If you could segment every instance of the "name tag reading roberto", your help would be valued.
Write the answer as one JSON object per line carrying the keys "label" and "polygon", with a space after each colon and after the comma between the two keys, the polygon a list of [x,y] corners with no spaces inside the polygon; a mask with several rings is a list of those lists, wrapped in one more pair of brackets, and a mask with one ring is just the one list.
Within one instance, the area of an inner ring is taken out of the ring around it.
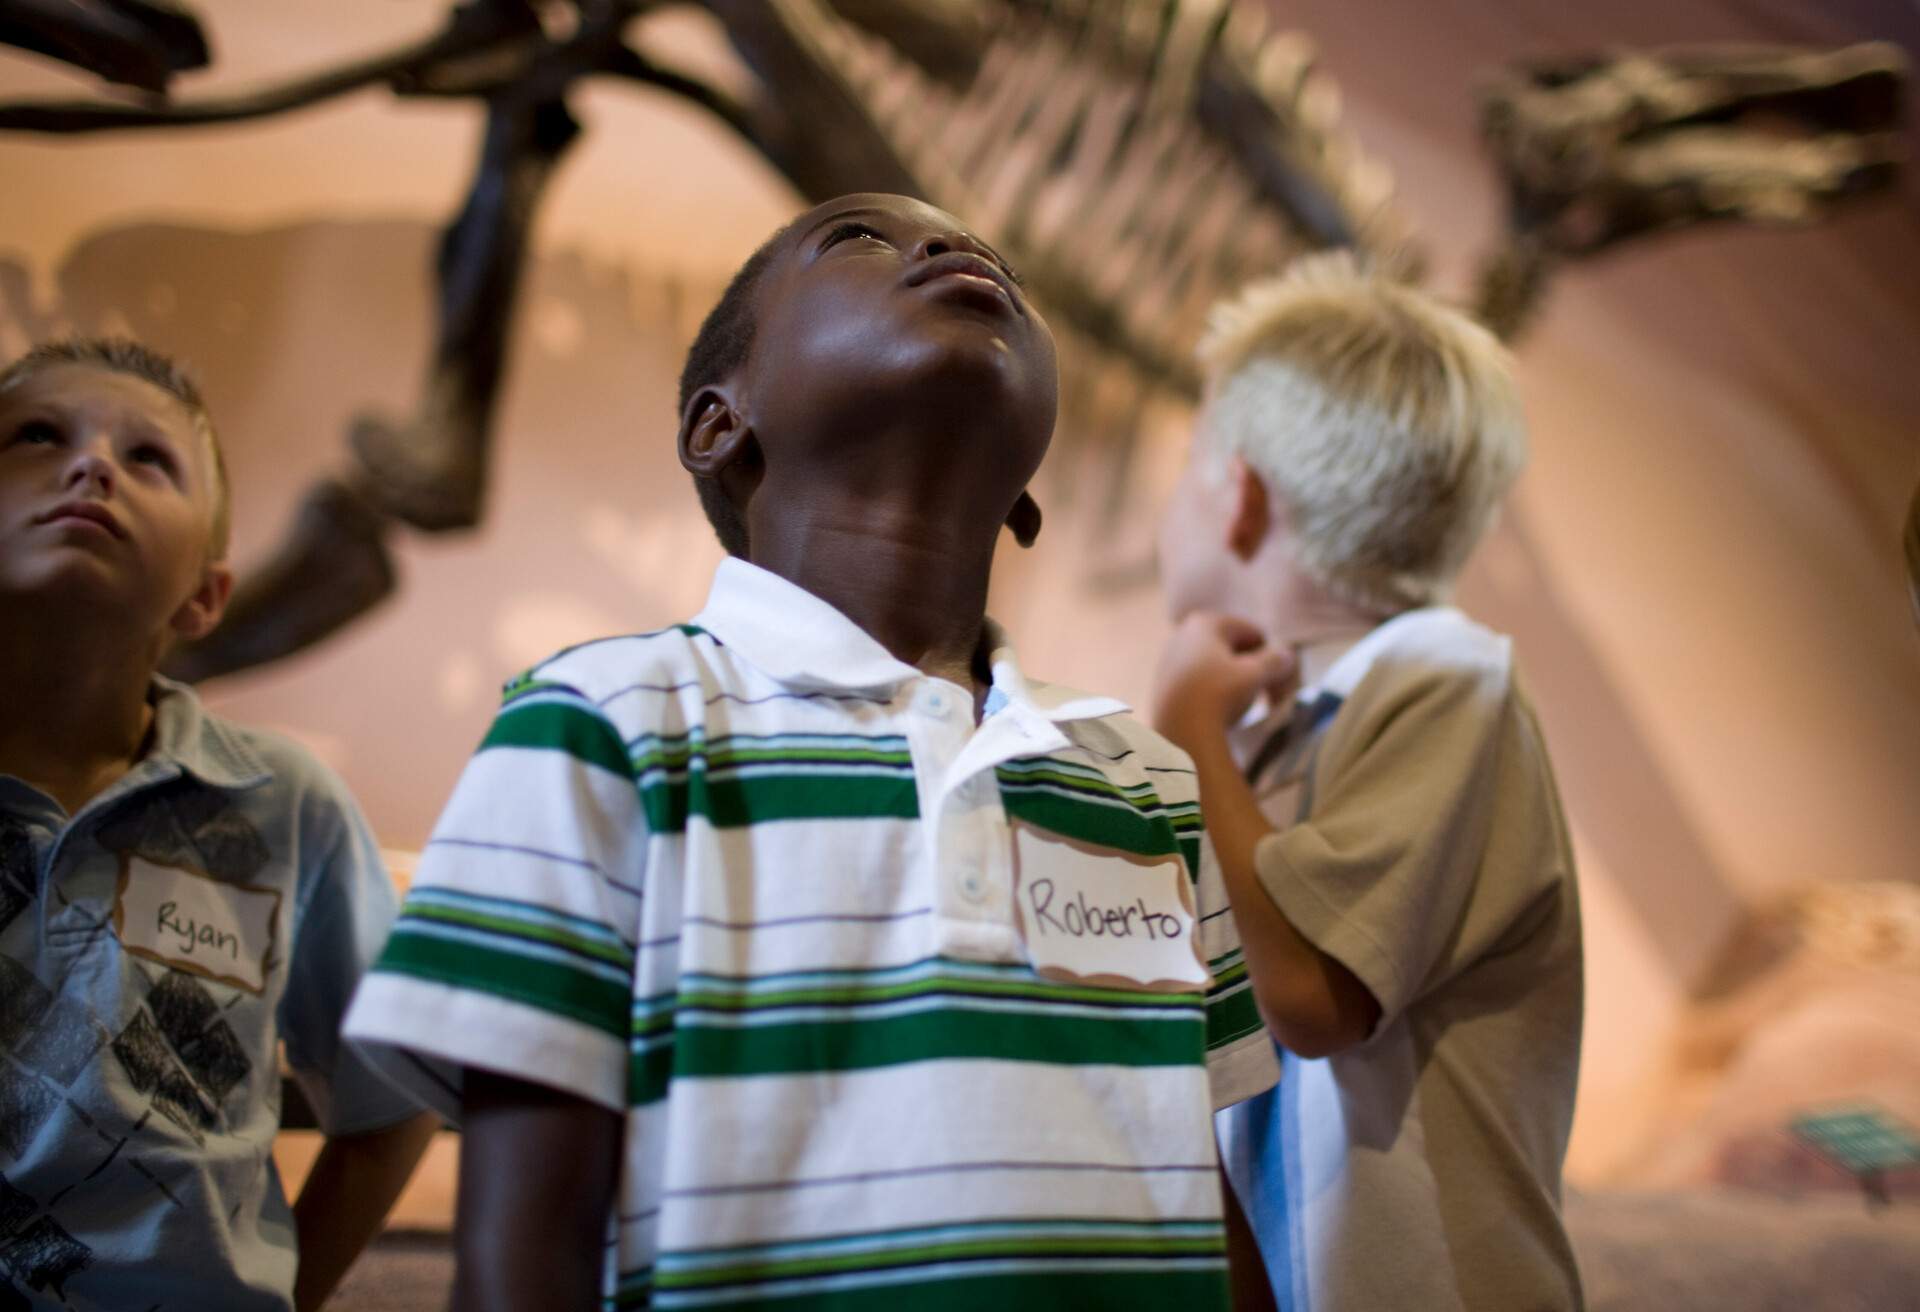
{"label": "name tag reading roberto", "polygon": [[1044,977],[1109,987],[1179,992],[1203,991],[1212,980],[1198,949],[1192,887],[1180,856],[1153,858],[1082,844],[1016,822],[1013,826],[1016,919],[1033,968]]}
{"label": "name tag reading roberto", "polygon": [[139,857],[124,857],[113,927],[126,951],[168,967],[201,975],[256,994],[261,993],[274,952],[280,891],[225,882],[189,869],[158,865]]}

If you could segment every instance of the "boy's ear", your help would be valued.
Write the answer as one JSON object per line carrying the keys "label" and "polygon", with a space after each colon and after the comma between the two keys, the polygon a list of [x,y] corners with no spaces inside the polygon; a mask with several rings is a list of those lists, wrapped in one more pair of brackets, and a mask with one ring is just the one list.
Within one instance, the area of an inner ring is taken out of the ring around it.
{"label": "boy's ear", "polygon": [[1228,474],[1231,506],[1227,527],[1226,545],[1241,560],[1248,560],[1258,551],[1272,527],[1272,509],[1265,481],[1238,455],[1230,459]]}
{"label": "boy's ear", "polygon": [[683,415],[678,435],[678,452],[683,467],[697,476],[719,479],[755,446],[752,429],[735,405],[727,389],[719,386],[702,387],[691,399]]}
{"label": "boy's ear", "polygon": [[199,583],[170,619],[169,624],[176,636],[185,641],[197,640],[212,632],[223,615],[233,590],[234,578],[232,569],[223,562],[213,562],[204,567]]}
{"label": "boy's ear", "polygon": [[1039,534],[1042,524],[1042,513],[1037,503],[1027,490],[1022,490],[1004,522],[1012,532],[1017,543],[1023,548],[1031,547]]}

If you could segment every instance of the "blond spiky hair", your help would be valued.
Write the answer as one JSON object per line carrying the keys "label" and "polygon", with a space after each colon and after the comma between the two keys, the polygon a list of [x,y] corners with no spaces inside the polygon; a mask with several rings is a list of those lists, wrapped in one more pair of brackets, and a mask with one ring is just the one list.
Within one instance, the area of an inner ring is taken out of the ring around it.
{"label": "blond spiky hair", "polygon": [[1207,378],[1200,439],[1217,455],[1238,454],[1280,496],[1288,513],[1303,569],[1344,599],[1384,615],[1443,600],[1525,462],[1524,426],[1509,355],[1492,334],[1465,314],[1338,251],[1302,258],[1281,277],[1255,284],[1214,309],[1198,353]]}

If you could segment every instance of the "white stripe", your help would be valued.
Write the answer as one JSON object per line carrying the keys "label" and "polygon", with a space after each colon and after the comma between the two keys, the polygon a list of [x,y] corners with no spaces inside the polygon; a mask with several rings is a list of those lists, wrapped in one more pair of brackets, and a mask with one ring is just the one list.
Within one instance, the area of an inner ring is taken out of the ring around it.
{"label": "white stripe", "polygon": [[719,1029],[741,1029],[775,1026],[799,1021],[856,1022],[886,1019],[944,1009],[992,1013],[1069,1017],[1094,1022],[1104,1019],[1198,1023],[1205,1019],[1198,1010],[1123,1008],[964,996],[937,996],[835,1006],[787,1007],[744,1012],[684,1005],[679,1012],[681,1023]]}
{"label": "white stripe", "polygon": [[869,736],[849,734],[759,734],[734,732],[717,737],[696,733],[688,736],[645,734],[625,744],[630,754],[637,757],[654,750],[699,754],[791,750],[798,752],[855,750],[879,753],[906,753],[910,746],[904,737],[892,734]]}
{"label": "white stripe", "polygon": [[[595,872],[569,862],[578,858],[632,889],[644,886],[645,827],[639,795],[631,780],[578,762],[562,751],[541,748],[493,747],[472,757],[433,834],[452,841],[426,847],[414,876],[415,886],[449,885],[473,894],[544,903],[556,910],[627,930],[635,913],[635,898],[608,890]],[[552,860],[521,852],[457,845],[463,841],[557,854],[568,860]]]}
{"label": "white stripe", "polygon": [[[532,1080],[575,1094],[615,1112],[626,1111],[628,1056],[625,1043],[590,1026],[528,1004],[406,976],[375,971],[363,978],[343,1023],[343,1034],[390,1080],[457,1123],[461,1110],[456,1092],[461,1068],[478,1067]],[[451,1096],[442,1083],[422,1075],[413,1057],[436,1062],[441,1079],[456,1084]]]}
{"label": "white stripe", "polygon": [[[1021,1217],[1113,1220],[1210,1219],[1220,1214],[1216,1171],[978,1170],[915,1174],[961,1162],[1107,1165],[1207,1165],[1215,1160],[1207,1076],[1203,1067],[1060,1066],[993,1059],[944,1059],[870,1070],[729,1078],[679,1078],[673,1089],[674,1134],[667,1136],[662,1248],[669,1251],[801,1240],[819,1234],[825,1216],[841,1234]],[[687,1190],[777,1182],[782,1188],[685,1196]]]}
{"label": "white stripe", "polygon": [[[804,775],[810,777],[881,777],[893,779],[909,779],[913,777],[910,764],[787,761],[779,762],[758,762],[710,767],[698,759],[686,767],[653,766],[642,770],[636,778],[641,786],[684,783],[695,773],[704,775],[711,781]],[[873,817],[883,821],[893,817]]]}

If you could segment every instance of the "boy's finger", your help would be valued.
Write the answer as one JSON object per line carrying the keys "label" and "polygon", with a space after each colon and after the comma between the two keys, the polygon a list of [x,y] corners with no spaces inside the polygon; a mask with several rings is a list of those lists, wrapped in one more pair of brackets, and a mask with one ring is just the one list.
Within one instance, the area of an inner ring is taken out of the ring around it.
{"label": "boy's finger", "polygon": [[1278,687],[1297,681],[1299,674],[1299,662],[1297,652],[1289,647],[1280,646],[1268,649],[1261,653],[1266,667],[1266,682],[1272,686]]}
{"label": "boy's finger", "polygon": [[1255,625],[1239,617],[1226,614],[1219,614],[1212,617],[1214,631],[1235,653],[1252,653],[1266,644],[1265,634]]}
{"label": "boy's finger", "polygon": [[1231,671],[1230,678],[1232,685],[1241,691],[1249,692],[1274,686],[1276,682],[1276,671],[1271,653],[1264,649],[1234,654],[1228,667]]}

